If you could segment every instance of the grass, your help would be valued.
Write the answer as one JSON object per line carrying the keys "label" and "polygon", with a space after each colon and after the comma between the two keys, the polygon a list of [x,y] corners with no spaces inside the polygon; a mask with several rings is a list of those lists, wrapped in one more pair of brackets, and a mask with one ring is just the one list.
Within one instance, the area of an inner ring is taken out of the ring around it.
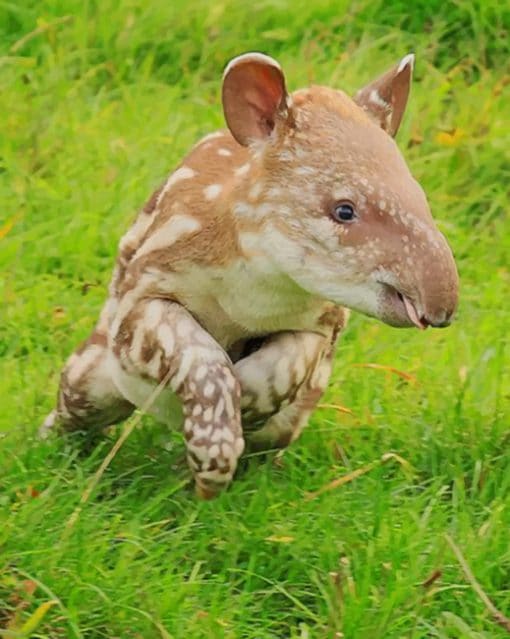
{"label": "grass", "polygon": [[[86,638],[385,638],[498,639],[509,634],[493,620],[469,584],[444,536],[448,533],[462,551],[480,584],[502,612],[510,609],[510,486],[509,427],[510,235],[509,230],[510,136],[508,123],[510,8],[499,0],[326,2],[174,0],[38,1],[12,2],[0,1],[0,287],[2,299],[0,331],[0,624],[0,637]],[[316,81],[353,91],[412,49],[417,55],[416,79],[399,142],[457,256],[462,285],[458,322],[446,331],[399,331],[356,315],[344,335],[326,402],[346,405],[352,415],[325,408],[316,413],[301,440],[278,463],[257,456],[246,460],[232,489],[212,503],[197,503],[190,490],[180,436],[145,418],[114,459],[72,527],[65,527],[92,477],[121,430],[113,431],[86,456],[72,439],[42,443],[35,438],[36,429],[54,401],[60,367],[64,359],[92,327],[103,300],[119,237],[147,196],[198,137],[222,124],[219,94],[221,69],[230,56],[249,49],[260,49],[281,59],[291,88]],[[304,497],[334,480],[379,460],[388,451],[400,456],[310,500]],[[368,363],[394,367],[413,376],[414,384],[385,369],[360,366]],[[422,585],[436,570],[434,583]]]}

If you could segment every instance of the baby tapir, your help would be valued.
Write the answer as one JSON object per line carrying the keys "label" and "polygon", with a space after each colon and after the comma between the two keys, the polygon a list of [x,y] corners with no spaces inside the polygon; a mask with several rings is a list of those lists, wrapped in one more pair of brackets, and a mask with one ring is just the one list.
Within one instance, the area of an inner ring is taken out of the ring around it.
{"label": "baby tapir", "polygon": [[346,323],[347,307],[399,327],[448,326],[457,305],[458,276],[450,248],[433,221],[425,195],[409,170],[393,139],[399,127],[408,98],[414,57],[408,54],[397,65],[357,93],[353,100],[337,89],[315,86],[288,94],[282,67],[273,59],[257,52],[233,58],[224,71],[222,98],[227,128],[203,138],[148,201],[121,241],[107,300],[93,333],[68,360],[61,377],[57,407],[45,420],[43,432],[56,425],[65,431],[104,427],[127,417],[162,385],[162,390],[149,409],[161,420],[182,424],[189,462],[199,495],[210,498],[230,483],[246,441],[265,447],[285,447],[299,435],[327,385],[337,336]]}

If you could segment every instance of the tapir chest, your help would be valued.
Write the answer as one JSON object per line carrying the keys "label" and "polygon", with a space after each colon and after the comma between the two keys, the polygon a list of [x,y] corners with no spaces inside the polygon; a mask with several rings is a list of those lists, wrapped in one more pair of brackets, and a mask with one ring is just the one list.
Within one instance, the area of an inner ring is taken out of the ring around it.
{"label": "tapir chest", "polygon": [[[322,332],[320,319],[333,304],[311,295],[304,291],[285,275],[275,275],[267,266],[252,260],[238,260],[225,267],[203,266],[193,265],[178,272],[162,272],[154,269],[139,280],[138,300],[153,297],[166,298],[181,304],[220,345],[227,350],[240,341],[285,330],[302,330]],[[122,299],[118,305],[119,310],[126,305],[127,299]],[[137,301],[131,297],[132,304],[136,305]]]}

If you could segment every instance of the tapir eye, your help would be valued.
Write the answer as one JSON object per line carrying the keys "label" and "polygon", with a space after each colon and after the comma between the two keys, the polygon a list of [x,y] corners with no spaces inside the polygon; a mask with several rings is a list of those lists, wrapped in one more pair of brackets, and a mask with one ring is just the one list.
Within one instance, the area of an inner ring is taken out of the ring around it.
{"label": "tapir eye", "polygon": [[348,201],[343,201],[336,204],[333,209],[332,214],[333,219],[338,222],[342,223],[351,222],[357,217],[356,212],[352,203]]}

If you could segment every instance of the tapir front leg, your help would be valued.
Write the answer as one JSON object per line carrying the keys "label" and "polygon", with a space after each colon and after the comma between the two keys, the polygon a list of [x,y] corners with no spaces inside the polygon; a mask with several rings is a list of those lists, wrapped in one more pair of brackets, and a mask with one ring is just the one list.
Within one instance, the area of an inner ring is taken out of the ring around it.
{"label": "tapir front leg", "polygon": [[[176,394],[182,406],[188,462],[194,474],[198,494],[205,498],[213,497],[231,481],[239,458],[244,448],[240,412],[240,386],[234,374],[229,357],[221,347],[195,320],[181,305],[161,299],[140,301],[118,324],[113,340],[113,354],[117,361],[116,382],[126,395],[131,381],[136,388],[153,388],[165,380],[166,388],[163,392]],[[140,406],[139,397],[127,397]]]}
{"label": "tapir front leg", "polygon": [[283,448],[298,437],[325,390],[330,376],[337,335],[344,322],[344,316],[339,310],[338,320],[325,330],[326,334],[286,331],[270,336],[256,352],[238,361],[235,365],[235,373],[240,382],[242,394],[241,400],[243,427],[250,449],[273,448]]}

